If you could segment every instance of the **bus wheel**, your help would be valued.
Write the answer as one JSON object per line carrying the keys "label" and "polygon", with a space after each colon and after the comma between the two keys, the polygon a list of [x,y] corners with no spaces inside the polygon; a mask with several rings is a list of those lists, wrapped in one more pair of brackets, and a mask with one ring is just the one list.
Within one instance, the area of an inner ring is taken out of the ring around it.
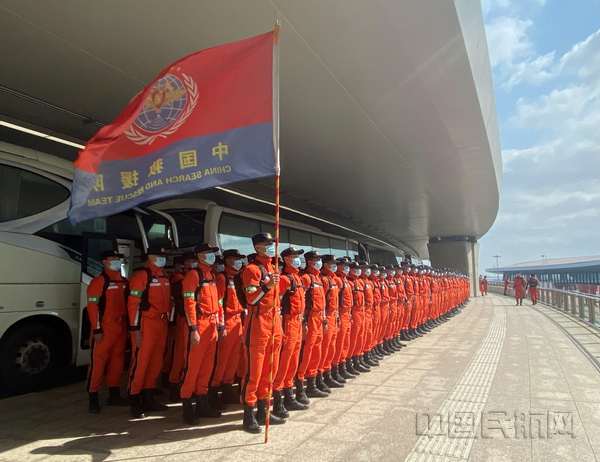
{"label": "bus wheel", "polygon": [[41,324],[30,324],[22,326],[7,334],[0,345],[0,386],[11,393],[23,393],[51,386],[67,363],[68,348],[58,334],[52,327]]}

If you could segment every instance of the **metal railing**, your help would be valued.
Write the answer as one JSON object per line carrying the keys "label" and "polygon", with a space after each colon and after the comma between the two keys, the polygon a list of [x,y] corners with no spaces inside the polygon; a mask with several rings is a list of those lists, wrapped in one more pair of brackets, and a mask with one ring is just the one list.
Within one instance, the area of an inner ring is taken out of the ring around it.
{"label": "metal railing", "polygon": [[[542,288],[538,287],[538,302],[556,308],[596,327],[600,327],[600,297],[592,295],[555,289]],[[488,284],[488,291],[493,293],[504,294],[503,284]],[[509,288],[506,295],[514,298],[514,290]],[[527,293],[524,298],[530,299],[530,295]]]}

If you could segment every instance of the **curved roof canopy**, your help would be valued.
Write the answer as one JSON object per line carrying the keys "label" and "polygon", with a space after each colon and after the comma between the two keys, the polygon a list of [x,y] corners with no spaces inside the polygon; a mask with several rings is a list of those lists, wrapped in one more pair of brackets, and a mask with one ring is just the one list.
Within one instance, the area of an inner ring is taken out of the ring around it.
{"label": "curved roof canopy", "polygon": [[[189,0],[126,2],[121,0],[34,2],[6,0],[0,8],[0,37],[4,44],[0,69],[0,112],[6,120],[20,122],[77,140],[88,140],[102,123],[109,123],[164,66],[197,50],[259,34],[272,28],[279,11],[282,16],[281,55],[281,102],[282,204],[365,232],[426,258],[429,237],[460,236],[481,237],[490,228],[497,214],[501,177],[500,147],[487,44],[479,0],[401,2],[396,0],[366,1],[278,0]],[[271,201],[275,192],[272,178],[233,185],[234,190]],[[73,159],[76,153],[62,150],[55,153]],[[7,141],[10,136],[4,129],[0,134]]]}
{"label": "curved roof canopy", "polygon": [[520,271],[523,272],[529,271],[541,273],[552,271],[584,271],[595,272],[600,271],[600,256],[589,256],[585,257],[576,257],[553,259],[549,259],[520,263],[500,268],[492,268],[486,269],[486,272],[493,273],[508,273]]}

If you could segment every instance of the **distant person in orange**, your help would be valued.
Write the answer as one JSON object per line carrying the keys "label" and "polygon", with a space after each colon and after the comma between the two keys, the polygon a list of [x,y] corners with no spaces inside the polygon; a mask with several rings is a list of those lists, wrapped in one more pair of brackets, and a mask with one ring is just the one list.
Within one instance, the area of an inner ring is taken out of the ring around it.
{"label": "distant person in orange", "polygon": [[526,285],[526,281],[519,271],[514,279],[513,284],[513,288],[515,292],[516,305],[522,305],[523,300],[524,296],[524,292]]}
{"label": "distant person in orange", "polygon": [[481,282],[481,291],[484,296],[488,294],[488,283],[487,276],[484,276]]}
{"label": "distant person in orange", "polygon": [[531,275],[527,282],[526,287],[528,289],[533,305],[537,305],[539,279],[537,278],[535,274],[531,274]]}
{"label": "distant person in orange", "polygon": [[485,295],[484,292],[483,283],[483,279],[481,275],[479,275],[478,284],[480,292],[483,295],[481,296]]}
{"label": "distant person in orange", "polygon": [[510,281],[508,276],[506,276],[504,280],[504,295],[507,295],[508,287],[509,287],[509,283]]}

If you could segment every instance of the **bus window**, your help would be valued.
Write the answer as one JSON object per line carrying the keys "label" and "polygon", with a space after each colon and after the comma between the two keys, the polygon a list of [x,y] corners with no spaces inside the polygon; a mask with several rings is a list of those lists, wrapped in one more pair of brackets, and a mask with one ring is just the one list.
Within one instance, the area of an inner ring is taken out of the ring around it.
{"label": "bus window", "polygon": [[149,246],[159,246],[167,248],[173,248],[173,239],[171,225],[167,219],[161,216],[141,214],[142,223],[147,237]]}
{"label": "bus window", "polygon": [[315,234],[311,234],[313,250],[318,251],[322,255],[331,253],[329,238],[327,237]]}
{"label": "bus window", "polygon": [[349,242],[349,256],[353,259],[351,260],[356,261],[358,258],[359,253],[358,244],[351,242]]}
{"label": "bus window", "polygon": [[206,211],[202,210],[189,210],[191,211],[169,212],[169,214],[176,220],[180,248],[193,247],[200,243],[204,242],[204,227],[206,215]]}
{"label": "bus window", "polygon": [[290,229],[289,232],[290,245],[306,251],[312,250],[311,237],[309,233],[292,229]]}
{"label": "bus window", "polygon": [[69,189],[43,176],[16,167],[0,164],[0,214],[0,223],[15,220],[33,215],[42,212],[58,205],[69,198]]}
{"label": "bus window", "polygon": [[369,253],[370,263],[379,263],[384,265],[389,264],[396,264],[397,262],[396,257],[394,253],[388,250],[377,249],[375,248],[370,248]]}
{"label": "bus window", "polygon": [[280,227],[279,244],[280,249],[279,250],[280,252],[287,248],[291,246],[290,242],[289,233],[289,229],[285,227]]}
{"label": "bus window", "polygon": [[219,227],[221,252],[228,249],[237,249],[243,254],[255,253],[254,248],[252,244],[251,237],[256,234],[260,233],[260,225],[258,221],[224,214],[221,218]]}
{"label": "bus window", "polygon": [[347,255],[346,250],[346,241],[341,240],[337,239],[332,238],[328,239],[330,240],[331,252],[337,257],[342,257]]}

